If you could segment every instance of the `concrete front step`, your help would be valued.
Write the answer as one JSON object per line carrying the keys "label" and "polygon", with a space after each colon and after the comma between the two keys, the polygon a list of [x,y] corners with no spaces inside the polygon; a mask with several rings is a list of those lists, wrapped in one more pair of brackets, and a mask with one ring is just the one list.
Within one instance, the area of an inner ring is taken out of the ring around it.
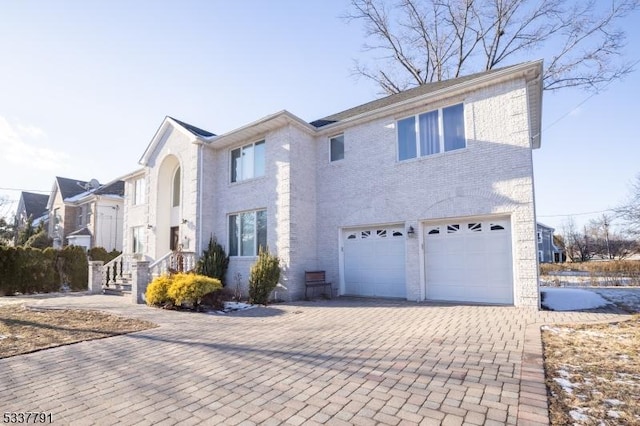
{"label": "concrete front step", "polygon": [[103,294],[107,295],[126,296],[131,295],[131,292],[130,288],[129,290],[120,289],[112,287],[106,287],[104,288],[103,289]]}

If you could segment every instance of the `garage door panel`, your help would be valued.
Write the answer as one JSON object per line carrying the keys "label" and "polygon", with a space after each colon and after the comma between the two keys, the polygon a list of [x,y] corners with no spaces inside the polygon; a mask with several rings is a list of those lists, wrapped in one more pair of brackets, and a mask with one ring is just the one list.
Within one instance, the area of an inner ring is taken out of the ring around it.
{"label": "garage door panel", "polygon": [[[427,288],[427,298],[436,300],[465,301],[491,303],[513,303],[512,261],[510,227],[509,221],[504,219],[487,218],[482,220],[451,222],[425,226],[425,268]],[[439,234],[428,233],[435,228],[440,230]]]}
{"label": "garage door panel", "polygon": [[[345,294],[352,295],[386,297],[406,297],[405,266],[405,243],[403,226],[389,227],[363,228],[355,230],[345,230],[344,235],[344,268]],[[351,234],[354,238],[348,239]],[[395,231],[399,236],[394,236]]]}

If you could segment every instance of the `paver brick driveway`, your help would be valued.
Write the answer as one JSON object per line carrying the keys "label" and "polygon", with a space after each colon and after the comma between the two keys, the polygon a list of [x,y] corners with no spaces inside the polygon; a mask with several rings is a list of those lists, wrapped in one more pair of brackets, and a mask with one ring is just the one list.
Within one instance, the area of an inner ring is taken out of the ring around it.
{"label": "paver brick driveway", "polygon": [[226,315],[212,315],[167,311],[129,304],[122,297],[95,295],[28,300],[31,305],[99,309],[156,322],[161,327],[124,336],[80,343],[0,360],[0,412],[51,411],[55,424],[355,424],[359,425],[382,424],[534,424],[547,422],[547,405],[541,360],[540,325],[544,323],[625,319],[620,315],[585,313],[554,313],[508,307],[419,304],[404,302],[347,299],[279,305]]}

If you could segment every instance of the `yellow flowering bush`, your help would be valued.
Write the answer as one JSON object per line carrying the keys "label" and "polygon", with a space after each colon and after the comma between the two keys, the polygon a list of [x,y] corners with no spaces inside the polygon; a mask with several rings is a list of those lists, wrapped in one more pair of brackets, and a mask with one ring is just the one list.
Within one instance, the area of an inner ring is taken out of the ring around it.
{"label": "yellow flowering bush", "polygon": [[173,300],[176,305],[180,305],[183,303],[191,303],[196,307],[201,303],[202,297],[209,293],[222,289],[222,284],[220,280],[202,275],[183,273],[178,273],[173,276],[173,280],[167,292],[168,296]]}

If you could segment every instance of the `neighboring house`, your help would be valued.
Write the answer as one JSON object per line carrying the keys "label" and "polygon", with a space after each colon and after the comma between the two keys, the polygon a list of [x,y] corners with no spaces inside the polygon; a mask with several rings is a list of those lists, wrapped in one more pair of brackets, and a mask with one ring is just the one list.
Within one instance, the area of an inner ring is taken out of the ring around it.
{"label": "neighboring house", "polygon": [[88,182],[60,177],[56,177],[48,203],[49,217],[49,236],[53,239],[54,247],[59,248],[66,245],[75,245],[87,248],[102,247],[108,251],[115,250],[122,251],[122,237],[124,181],[118,180],[102,185],[94,179]]}
{"label": "neighboring house", "polygon": [[537,222],[537,229],[538,261],[541,263],[558,263],[564,261],[563,254],[563,250],[559,248],[554,244],[553,237],[555,229],[539,222]]}
{"label": "neighboring house", "polygon": [[284,110],[219,136],[166,116],[141,158],[142,169],[126,176],[124,251],[155,262],[176,247],[199,254],[214,235],[230,255],[228,279],[240,273],[245,287],[259,247],[266,246],[281,259],[283,283],[291,300],[304,297],[304,271],[325,270],[336,294],[532,306],[539,306],[532,159],[532,149],[539,148],[542,93],[542,62],[526,63],[414,88],[309,123]]}
{"label": "neighboring house", "polygon": [[15,231],[17,235],[28,226],[29,221],[31,221],[31,227],[35,229],[42,223],[46,224],[47,216],[48,218],[47,204],[49,196],[44,194],[40,194],[28,192],[22,192],[17,207],[15,219]]}

